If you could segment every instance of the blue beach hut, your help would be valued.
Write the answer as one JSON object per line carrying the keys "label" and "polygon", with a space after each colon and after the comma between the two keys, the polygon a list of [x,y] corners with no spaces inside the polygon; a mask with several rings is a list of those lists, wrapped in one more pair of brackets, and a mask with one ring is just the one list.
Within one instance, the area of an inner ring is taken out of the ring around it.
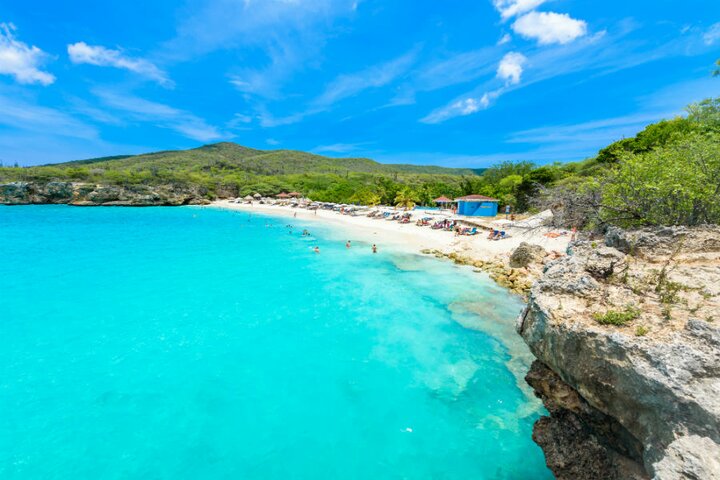
{"label": "blue beach hut", "polygon": [[492,217],[497,216],[499,200],[481,195],[470,195],[458,198],[457,197],[458,206],[457,215],[470,216]]}

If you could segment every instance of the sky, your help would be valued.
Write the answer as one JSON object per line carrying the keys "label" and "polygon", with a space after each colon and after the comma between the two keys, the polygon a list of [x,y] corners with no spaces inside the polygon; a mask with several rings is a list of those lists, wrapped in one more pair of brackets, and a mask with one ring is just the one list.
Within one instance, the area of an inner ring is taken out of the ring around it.
{"label": "sky", "polygon": [[442,0],[252,0],[34,1],[0,0],[0,163],[32,165],[103,156],[197,147],[209,143],[231,141],[257,149],[297,149],[335,157],[368,157],[386,163],[432,164],[456,167],[483,167],[507,160],[546,163],[582,160],[612,141],[635,134],[649,123],[682,114],[686,104],[720,94],[720,78],[710,78],[714,61],[720,58],[720,0]]}

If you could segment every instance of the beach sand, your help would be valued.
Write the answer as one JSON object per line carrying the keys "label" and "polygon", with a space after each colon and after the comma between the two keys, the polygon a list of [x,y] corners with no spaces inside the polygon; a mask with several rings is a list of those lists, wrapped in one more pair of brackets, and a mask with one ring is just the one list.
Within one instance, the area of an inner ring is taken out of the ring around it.
{"label": "beach sand", "polygon": [[481,230],[479,234],[474,236],[457,236],[451,232],[416,226],[414,221],[425,214],[421,212],[413,212],[413,223],[401,224],[397,222],[371,218],[361,215],[357,216],[343,215],[337,212],[325,210],[314,211],[286,206],[281,206],[258,204],[232,203],[226,200],[217,200],[209,206],[287,218],[296,218],[303,221],[324,223],[338,226],[344,235],[342,239],[376,244],[380,250],[386,247],[416,253],[429,249],[438,250],[446,254],[455,253],[474,260],[506,262],[513,250],[522,242],[539,245],[549,252],[553,251],[564,253],[570,240],[570,234],[555,238],[549,238],[544,234],[554,230],[544,227],[528,230],[524,229],[504,228],[510,237],[502,240],[494,241],[487,239],[487,232]]}

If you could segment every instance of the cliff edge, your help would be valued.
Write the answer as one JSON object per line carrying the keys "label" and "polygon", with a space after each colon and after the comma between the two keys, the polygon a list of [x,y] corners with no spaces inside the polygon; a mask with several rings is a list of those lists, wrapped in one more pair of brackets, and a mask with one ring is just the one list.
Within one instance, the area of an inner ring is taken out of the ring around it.
{"label": "cliff edge", "polygon": [[50,182],[44,183],[22,182],[13,182],[5,184],[0,184],[0,204],[13,205],[44,204],[66,204],[78,206],[170,206],[208,204],[207,190],[193,186],[167,185],[112,185],[70,182]]}
{"label": "cliff edge", "polygon": [[517,329],[537,359],[526,378],[551,414],[538,420],[532,437],[543,448],[548,466],[559,479],[720,479],[720,227],[680,227],[626,232],[612,229],[601,242],[581,241],[570,244],[569,255],[548,263],[541,279],[531,289],[528,306],[518,320]]}

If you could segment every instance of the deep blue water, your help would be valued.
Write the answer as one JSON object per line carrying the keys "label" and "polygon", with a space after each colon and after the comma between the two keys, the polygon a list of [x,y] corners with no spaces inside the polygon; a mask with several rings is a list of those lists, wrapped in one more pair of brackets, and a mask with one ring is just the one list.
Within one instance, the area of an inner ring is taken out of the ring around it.
{"label": "deep blue water", "polygon": [[[531,425],[542,410],[520,381],[528,362],[527,352],[511,326],[522,306],[519,300],[470,270],[439,261],[382,249],[376,256],[361,242],[347,250],[335,231],[309,224],[313,239],[301,237],[299,227],[289,233],[285,220],[205,208],[77,208],[62,206],[0,207],[0,479],[551,479],[539,448],[531,441]],[[309,249],[316,244],[322,249],[318,256]]]}

